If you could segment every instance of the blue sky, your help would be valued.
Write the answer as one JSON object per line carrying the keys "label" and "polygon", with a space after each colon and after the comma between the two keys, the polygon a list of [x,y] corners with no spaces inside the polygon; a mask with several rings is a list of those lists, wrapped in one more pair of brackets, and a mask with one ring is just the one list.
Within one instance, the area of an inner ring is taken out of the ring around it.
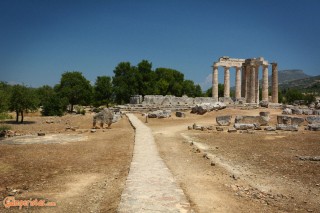
{"label": "blue sky", "polygon": [[[228,56],[238,58],[249,58],[262,56],[270,62],[278,61],[279,70],[288,69],[302,69],[309,75],[320,75],[320,1],[314,0],[297,0],[235,1],[157,0],[137,0],[133,1],[109,0],[76,1],[62,0],[0,0],[0,81],[22,83],[35,87],[47,84],[53,86],[59,82],[62,72],[80,70],[89,81],[94,82],[97,76],[106,75],[112,76],[114,68],[119,62],[128,61],[135,65],[144,59],[148,60],[153,63],[153,68],[162,67],[177,69],[185,74],[185,78],[193,80],[206,88],[211,84],[211,66],[220,56]],[[219,82],[223,83],[223,69],[219,68]],[[231,83],[234,84],[234,72],[231,68]]]}

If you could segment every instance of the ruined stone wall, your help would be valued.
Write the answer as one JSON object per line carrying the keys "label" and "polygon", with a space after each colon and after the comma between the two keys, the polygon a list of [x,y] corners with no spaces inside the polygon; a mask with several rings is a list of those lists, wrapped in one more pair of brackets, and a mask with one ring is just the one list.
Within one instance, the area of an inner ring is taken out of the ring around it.
{"label": "ruined stone wall", "polygon": [[218,101],[217,98],[209,97],[198,97],[194,98],[186,96],[178,97],[170,95],[163,96],[161,95],[145,95],[143,100],[142,105],[152,105],[171,106],[189,106],[197,104],[206,103],[214,103]]}

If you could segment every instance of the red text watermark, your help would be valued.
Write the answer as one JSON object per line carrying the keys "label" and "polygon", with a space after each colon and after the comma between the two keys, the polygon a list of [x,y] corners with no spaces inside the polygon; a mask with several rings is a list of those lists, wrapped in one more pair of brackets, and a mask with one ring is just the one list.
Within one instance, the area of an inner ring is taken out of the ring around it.
{"label": "red text watermark", "polygon": [[16,200],[15,197],[11,196],[7,196],[3,201],[3,204],[5,208],[15,207],[19,207],[19,209],[22,209],[22,207],[52,207],[56,206],[56,202],[48,202],[45,200],[39,199],[32,199],[32,198],[28,200]]}

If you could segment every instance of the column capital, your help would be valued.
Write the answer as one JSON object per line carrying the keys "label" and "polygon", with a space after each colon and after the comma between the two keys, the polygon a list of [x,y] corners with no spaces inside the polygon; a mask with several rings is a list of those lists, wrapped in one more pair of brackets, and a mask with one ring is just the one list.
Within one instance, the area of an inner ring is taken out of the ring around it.
{"label": "column capital", "polygon": [[264,67],[262,68],[268,68],[268,66],[270,65],[266,64],[261,65]]}

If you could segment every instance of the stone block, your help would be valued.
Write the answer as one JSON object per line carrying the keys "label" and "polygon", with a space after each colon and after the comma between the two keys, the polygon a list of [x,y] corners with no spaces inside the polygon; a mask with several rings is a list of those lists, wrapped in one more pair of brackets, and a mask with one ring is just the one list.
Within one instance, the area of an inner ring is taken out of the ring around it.
{"label": "stone block", "polygon": [[232,116],[230,115],[226,115],[224,116],[218,116],[216,117],[216,121],[219,126],[228,126],[230,125]]}
{"label": "stone block", "polygon": [[292,110],[292,114],[298,115],[302,115],[303,114],[303,110],[302,109],[294,108]]}
{"label": "stone block", "polygon": [[234,126],[235,129],[240,130],[254,129],[255,127],[255,125],[251,123],[252,124],[246,123],[235,123]]}
{"label": "stone block", "polygon": [[289,115],[293,114],[292,113],[292,109],[288,108],[285,108],[282,112],[282,114]]}
{"label": "stone block", "polygon": [[264,116],[236,116],[235,121],[235,123],[252,124],[256,123],[260,125],[260,126],[264,126],[268,125],[268,122],[269,118]]}
{"label": "stone block", "polygon": [[216,130],[219,131],[224,131],[224,128],[222,127],[218,127],[220,126],[216,127]]}
{"label": "stone block", "polygon": [[186,117],[186,116],[184,112],[177,111],[176,114],[175,112],[176,117]]}
{"label": "stone block", "polygon": [[313,110],[313,115],[320,115],[320,110]]}
{"label": "stone block", "polygon": [[304,122],[304,119],[299,117],[286,116],[282,116],[278,115],[277,118],[277,123],[279,124],[294,125],[299,125]]}
{"label": "stone block", "polygon": [[259,105],[262,107],[268,108],[269,104],[269,102],[267,101],[260,101]]}
{"label": "stone block", "polygon": [[320,123],[320,116],[308,116],[307,118],[306,116],[306,120],[309,124],[313,124]]}
{"label": "stone block", "polygon": [[313,114],[313,110],[309,109],[304,109],[303,112],[303,114],[308,115],[312,115]]}
{"label": "stone block", "polygon": [[231,128],[228,129],[228,132],[231,133],[237,132],[237,129],[231,127]]}
{"label": "stone block", "polygon": [[320,123],[315,123],[317,124],[308,124],[308,128],[307,126],[308,130],[315,131],[320,131]]}
{"label": "stone block", "polygon": [[282,124],[277,124],[276,127],[277,130],[292,131],[298,131],[298,125]]}
{"label": "stone block", "polygon": [[266,131],[275,131],[277,129],[274,127],[268,126],[263,129]]}

